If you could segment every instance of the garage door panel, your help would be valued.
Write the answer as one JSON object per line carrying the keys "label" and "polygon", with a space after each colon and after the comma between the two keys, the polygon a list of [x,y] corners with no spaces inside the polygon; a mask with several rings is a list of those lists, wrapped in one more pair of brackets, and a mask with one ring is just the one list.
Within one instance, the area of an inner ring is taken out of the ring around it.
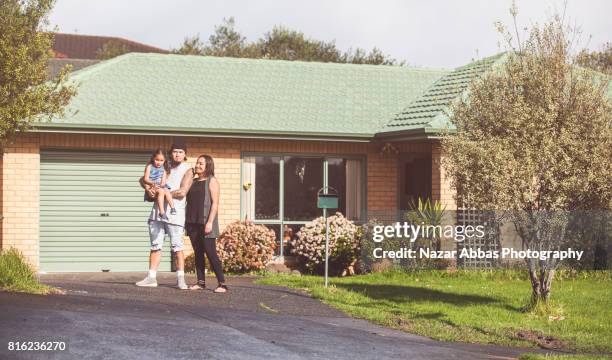
{"label": "garage door panel", "polygon": [[86,243],[84,243],[82,238],[51,238],[46,241],[45,244],[48,248],[62,247],[89,246],[90,243],[97,244],[94,246],[103,247],[124,247],[135,246],[140,248],[144,245],[148,246],[149,244],[148,239],[134,242],[133,239],[126,237],[116,237],[110,238],[95,237],[93,238],[88,238]]}
{"label": "garage door panel", "polygon": [[[41,156],[40,208],[40,268],[44,271],[142,271],[147,269],[149,245],[146,221],[153,203],[143,201],[143,190],[137,184],[138,180],[143,174],[145,163],[149,158],[149,154],[54,151],[42,151]],[[164,251],[164,258],[160,267],[161,271],[170,269],[170,251]]]}
{"label": "garage door panel", "polygon": [[[50,214],[57,213],[64,213],[77,211],[81,211],[96,212],[100,217],[100,206],[96,204],[81,205],[76,209],[73,207],[68,206],[64,203],[57,204],[48,204],[52,206],[42,206],[41,211],[49,212]],[[136,207],[132,204],[128,207],[129,206],[122,206],[120,210],[114,208],[113,213],[120,214],[124,212],[144,214],[143,220],[145,219],[151,209],[151,203],[147,205],[147,211],[141,212],[142,210],[140,206]]]}

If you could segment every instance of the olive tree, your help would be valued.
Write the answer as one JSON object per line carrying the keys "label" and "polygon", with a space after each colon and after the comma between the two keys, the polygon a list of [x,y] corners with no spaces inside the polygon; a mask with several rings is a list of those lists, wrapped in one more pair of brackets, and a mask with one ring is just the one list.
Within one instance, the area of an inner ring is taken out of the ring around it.
{"label": "olive tree", "polygon": [[[459,187],[469,197],[470,205],[483,210],[492,210],[507,216],[505,221],[511,221],[526,248],[539,251],[560,249],[563,245],[569,218],[573,212],[596,209],[610,209],[612,196],[612,151],[611,104],[606,95],[608,83],[605,75],[576,66],[572,48],[575,30],[565,26],[558,16],[545,24],[533,27],[524,41],[513,39],[503,27],[499,28],[510,44],[518,42],[518,46],[511,46],[498,66],[472,82],[464,96],[451,106],[449,117],[456,131],[450,131],[443,137],[444,165],[455,187]],[[533,302],[548,301],[555,272],[559,264],[557,259],[526,259],[531,281]]]}

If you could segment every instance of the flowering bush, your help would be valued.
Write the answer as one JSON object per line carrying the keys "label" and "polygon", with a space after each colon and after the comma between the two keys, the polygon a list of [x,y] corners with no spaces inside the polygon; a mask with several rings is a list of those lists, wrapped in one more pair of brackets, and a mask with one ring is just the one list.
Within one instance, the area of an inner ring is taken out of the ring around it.
{"label": "flowering bush", "polygon": [[[359,239],[361,235],[361,229],[339,212],[329,217],[329,246],[330,266],[331,272],[339,274],[353,266],[359,254]],[[291,242],[292,248],[291,252],[298,256],[298,260],[306,271],[320,273],[324,270],[325,244],[325,218],[319,217],[303,226],[298,233],[296,238]]]}
{"label": "flowering bush", "polygon": [[219,237],[216,245],[218,254],[223,264],[224,271],[239,272],[245,272],[264,269],[267,264],[272,260],[276,244],[275,240],[276,236],[274,231],[263,225],[258,225],[248,222],[235,221],[227,226],[223,232]]}

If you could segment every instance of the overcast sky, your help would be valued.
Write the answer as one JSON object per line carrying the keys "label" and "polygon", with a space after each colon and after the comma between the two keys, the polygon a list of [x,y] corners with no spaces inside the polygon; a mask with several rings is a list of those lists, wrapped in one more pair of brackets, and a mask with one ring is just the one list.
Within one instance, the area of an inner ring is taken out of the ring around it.
{"label": "overcast sky", "polygon": [[[442,68],[451,68],[465,64],[474,58],[487,56],[498,52],[500,38],[494,28],[495,20],[511,25],[509,10],[511,0],[434,0],[430,1],[394,0],[359,1],[355,0],[171,0],[58,0],[50,18],[51,26],[58,26],[61,32],[94,35],[116,36],[167,49],[179,47],[185,36],[199,34],[205,41],[222,19],[235,16],[237,29],[250,41],[256,40],[275,25],[281,25],[298,30],[315,39],[335,42],[340,49],[360,47],[368,50],[375,46],[391,56],[415,66]],[[604,42],[611,41],[612,29],[609,18],[612,11],[612,0],[569,0],[566,13],[572,24],[580,25],[582,32],[581,45],[600,50]],[[519,29],[536,22],[542,22],[557,10],[563,10],[564,0],[518,0],[519,16]]]}

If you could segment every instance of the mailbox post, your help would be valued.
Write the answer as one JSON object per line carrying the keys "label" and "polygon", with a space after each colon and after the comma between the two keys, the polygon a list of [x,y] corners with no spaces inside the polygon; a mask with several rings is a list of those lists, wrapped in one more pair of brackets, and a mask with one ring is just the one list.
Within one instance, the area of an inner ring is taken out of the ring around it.
{"label": "mailbox post", "polygon": [[[328,186],[320,189],[317,194],[317,204],[318,208],[323,209],[326,227],[325,252],[325,287],[328,287],[328,272],[329,248],[329,229],[328,216],[327,209],[338,209],[338,193],[336,189],[332,187]],[[329,194],[329,190],[333,190],[333,193]]]}

